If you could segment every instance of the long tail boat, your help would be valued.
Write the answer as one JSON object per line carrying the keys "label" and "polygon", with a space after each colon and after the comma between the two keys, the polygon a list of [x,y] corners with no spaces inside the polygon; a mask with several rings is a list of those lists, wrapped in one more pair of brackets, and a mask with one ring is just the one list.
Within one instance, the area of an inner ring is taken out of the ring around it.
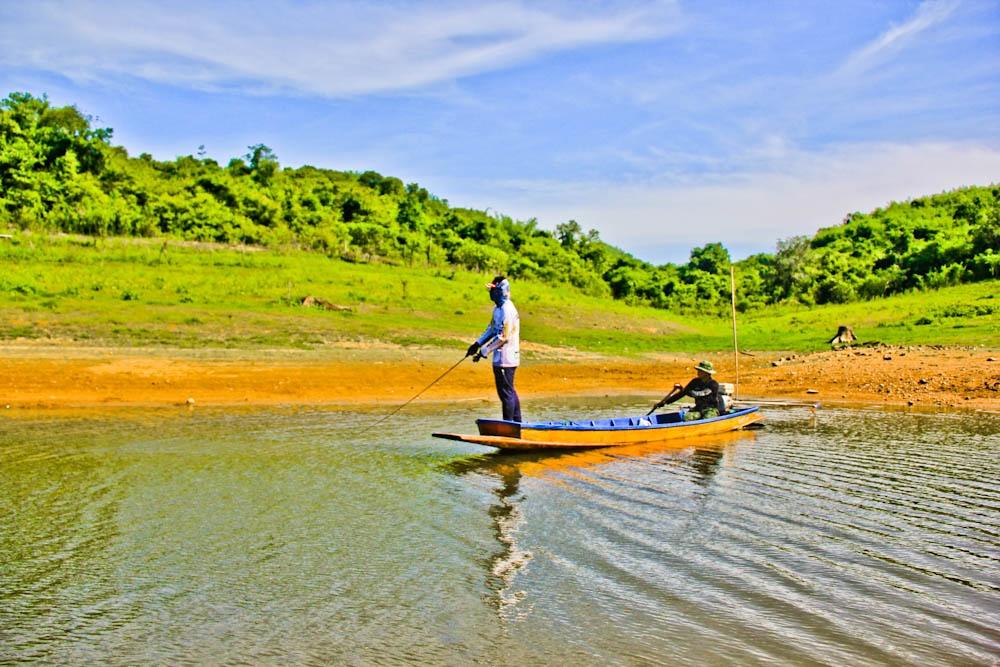
{"label": "long tail boat", "polygon": [[489,446],[509,450],[594,448],[659,443],[687,438],[698,437],[742,429],[763,419],[758,407],[754,406],[715,417],[691,421],[684,421],[685,410],[648,416],[585,420],[520,423],[506,420],[488,419],[477,419],[478,435],[447,433],[432,433],[436,437]]}

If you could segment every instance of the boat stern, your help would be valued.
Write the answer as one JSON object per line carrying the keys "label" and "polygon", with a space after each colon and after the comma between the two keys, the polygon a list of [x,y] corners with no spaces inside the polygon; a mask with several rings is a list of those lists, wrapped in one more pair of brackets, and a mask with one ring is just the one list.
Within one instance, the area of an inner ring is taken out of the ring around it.
{"label": "boat stern", "polygon": [[476,423],[480,434],[486,436],[495,436],[513,438],[521,438],[521,423],[506,420],[486,419],[478,419]]}

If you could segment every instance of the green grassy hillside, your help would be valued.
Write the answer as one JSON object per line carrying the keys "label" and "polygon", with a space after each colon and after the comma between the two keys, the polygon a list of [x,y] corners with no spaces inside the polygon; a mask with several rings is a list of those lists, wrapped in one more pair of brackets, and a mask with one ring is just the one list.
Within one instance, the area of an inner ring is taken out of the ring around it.
{"label": "green grassy hillside", "polygon": [[[343,343],[420,345],[461,349],[486,326],[491,308],[484,285],[489,275],[467,271],[356,264],[301,250],[267,250],[161,240],[15,233],[0,243],[0,341],[55,339],[89,345],[259,349],[266,348],[322,349]],[[851,325],[862,341],[877,340],[892,344],[1000,345],[1000,280],[929,290],[859,303],[821,306],[776,306],[739,315],[740,346],[744,349],[808,351],[822,349],[841,323]],[[522,333],[530,355],[565,355],[565,348],[623,356],[653,352],[706,352],[732,349],[731,322],[725,318],[688,316],[591,296],[573,288],[515,280],[512,295],[522,315]],[[342,309],[302,306],[306,296],[316,297]]]}
{"label": "green grassy hillside", "polygon": [[[516,280],[572,287],[596,297],[613,297],[626,303],[697,314],[729,312],[731,254],[719,240],[691,249],[688,263],[654,265],[602,241],[596,230],[585,231],[575,220],[564,221],[551,231],[539,228],[536,220],[518,221],[504,215],[453,206],[414,183],[373,172],[337,171],[309,166],[282,167],[271,149],[259,143],[224,166],[211,159],[189,155],[162,162],[147,154],[131,157],[125,147],[111,144],[112,129],[92,127],[92,119],[73,107],[57,107],[28,93],[12,93],[0,102],[0,230],[76,233],[96,237],[170,238],[175,241],[246,244],[276,251],[291,245],[348,262],[413,267],[450,272],[453,266],[476,272],[502,273]],[[891,204],[869,213],[855,213],[812,236],[779,240],[775,254],[761,253],[735,263],[739,281],[738,310],[748,313],[777,304],[840,304],[1000,278],[1000,186],[971,186]],[[323,265],[323,260],[294,259],[292,265]]]}

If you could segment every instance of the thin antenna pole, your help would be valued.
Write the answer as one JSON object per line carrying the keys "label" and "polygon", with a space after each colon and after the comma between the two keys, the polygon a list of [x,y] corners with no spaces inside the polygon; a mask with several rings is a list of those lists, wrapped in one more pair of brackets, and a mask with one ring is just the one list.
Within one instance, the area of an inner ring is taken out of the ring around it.
{"label": "thin antenna pole", "polygon": [[739,357],[737,339],[736,306],[735,293],[735,272],[732,263],[730,267],[731,275],[731,297],[732,315],[733,337],[734,350],[735,370],[734,401],[736,400],[739,394]]}

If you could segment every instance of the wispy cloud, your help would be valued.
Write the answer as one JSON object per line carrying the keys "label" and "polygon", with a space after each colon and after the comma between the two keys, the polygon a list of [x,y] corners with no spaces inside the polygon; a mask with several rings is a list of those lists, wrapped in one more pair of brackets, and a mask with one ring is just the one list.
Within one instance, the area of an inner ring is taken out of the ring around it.
{"label": "wispy cloud", "polygon": [[676,29],[679,14],[674,2],[615,4],[586,12],[574,6],[508,0],[498,3],[325,3],[313,2],[183,3],[43,0],[0,8],[0,20],[8,25],[0,35],[0,65],[37,68],[82,81],[97,81],[121,75],[201,89],[306,93],[330,96],[346,96],[432,85],[529,61],[544,54],[595,45],[633,42],[662,36]]}
{"label": "wispy cloud", "polygon": [[837,74],[844,76],[861,74],[903,50],[922,33],[944,22],[955,10],[959,4],[958,0],[924,0],[910,19],[899,25],[893,26],[881,34],[875,39],[851,54],[839,69]]}
{"label": "wispy cloud", "polygon": [[873,210],[889,203],[964,186],[994,183],[1000,174],[1000,148],[969,144],[924,143],[915,145],[873,144],[843,146],[825,153],[785,150],[780,167],[703,178],[700,184],[650,183],[636,185],[610,182],[562,183],[540,181],[492,184],[490,194],[472,195],[476,204],[489,205],[488,197],[499,197],[512,215],[537,216],[546,228],[573,218],[585,228],[596,228],[605,240],[653,261],[684,261],[687,249],[715,241],[749,252],[772,251],[777,240],[799,234],[813,234],[818,228],[838,224],[848,212]]}

